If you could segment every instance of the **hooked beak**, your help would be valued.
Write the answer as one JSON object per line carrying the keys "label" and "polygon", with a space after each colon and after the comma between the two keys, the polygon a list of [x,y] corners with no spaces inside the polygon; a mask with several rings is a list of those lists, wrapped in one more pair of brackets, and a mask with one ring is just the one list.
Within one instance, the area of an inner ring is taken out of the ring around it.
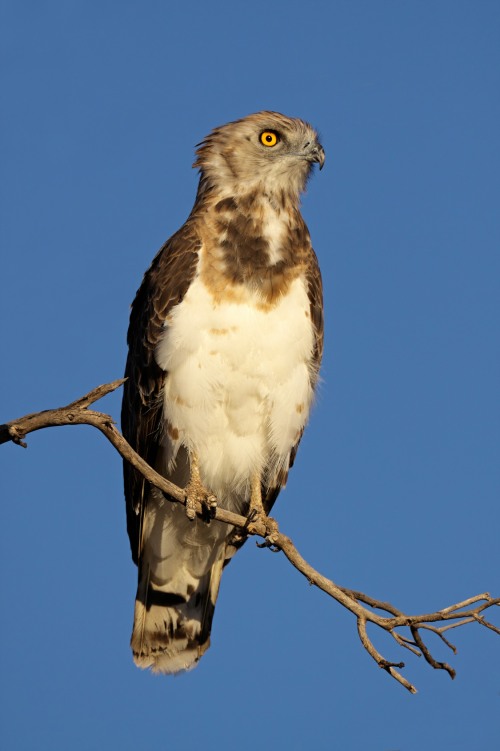
{"label": "hooked beak", "polygon": [[307,159],[312,162],[318,163],[320,171],[322,169],[325,161],[325,152],[321,144],[315,141],[309,148],[307,154]]}

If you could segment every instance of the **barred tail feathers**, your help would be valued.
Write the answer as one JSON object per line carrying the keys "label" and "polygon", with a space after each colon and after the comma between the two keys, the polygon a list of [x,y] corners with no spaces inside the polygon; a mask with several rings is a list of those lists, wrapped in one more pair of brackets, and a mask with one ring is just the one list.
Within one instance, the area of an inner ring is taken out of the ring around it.
{"label": "barred tail feathers", "polygon": [[149,567],[145,566],[140,572],[138,589],[135,603],[134,622],[131,644],[135,664],[141,668],[149,668],[155,673],[172,674],[188,670],[195,666],[210,645],[210,631],[224,563],[223,549],[209,572],[200,579],[197,587],[187,599],[177,594],[166,591],[167,587],[158,587],[150,581]]}

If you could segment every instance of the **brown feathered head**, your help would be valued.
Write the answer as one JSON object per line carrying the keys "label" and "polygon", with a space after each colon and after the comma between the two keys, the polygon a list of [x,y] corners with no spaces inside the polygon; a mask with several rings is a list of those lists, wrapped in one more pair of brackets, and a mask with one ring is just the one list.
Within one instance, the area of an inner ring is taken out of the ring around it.
{"label": "brown feathered head", "polygon": [[198,197],[211,188],[216,189],[219,195],[241,195],[258,188],[268,194],[286,193],[297,198],[303,190],[314,163],[318,163],[321,169],[325,159],[325,153],[312,126],[300,119],[287,117],[277,112],[263,111],[216,128],[199,144],[196,152],[197,158],[193,166],[200,169],[200,183]]}

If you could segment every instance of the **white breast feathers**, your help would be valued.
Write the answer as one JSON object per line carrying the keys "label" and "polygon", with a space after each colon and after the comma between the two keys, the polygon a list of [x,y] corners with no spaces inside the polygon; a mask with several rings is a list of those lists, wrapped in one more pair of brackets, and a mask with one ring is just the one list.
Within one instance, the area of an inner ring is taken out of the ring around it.
{"label": "white breast feathers", "polygon": [[156,362],[168,373],[164,390],[164,415],[169,427],[168,434],[173,445],[173,461],[181,444],[197,455],[202,479],[206,486],[221,499],[246,492],[251,479],[257,471],[268,483],[283,466],[288,466],[289,455],[307,420],[313,395],[310,367],[313,344],[313,332],[305,280],[299,277],[290,286],[287,293],[270,309],[259,307],[257,294],[249,291],[245,302],[222,301],[217,304],[198,276],[193,282],[182,302],[171,311],[164,325],[165,333],[156,351]]}

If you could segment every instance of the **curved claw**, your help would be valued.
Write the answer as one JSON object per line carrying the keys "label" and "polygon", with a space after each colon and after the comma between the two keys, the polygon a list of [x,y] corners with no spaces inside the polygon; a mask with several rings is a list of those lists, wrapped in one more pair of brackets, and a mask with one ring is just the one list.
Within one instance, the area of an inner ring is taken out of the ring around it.
{"label": "curved claw", "polygon": [[257,547],[260,548],[268,548],[271,552],[276,553],[280,552],[281,550],[282,549],[277,546],[268,538],[267,537],[263,543],[256,542]]}
{"label": "curved claw", "polygon": [[273,519],[269,517],[266,517],[262,520],[266,528],[266,537],[263,543],[257,543],[258,548],[269,548],[273,552],[280,552],[281,548],[278,546],[276,544],[279,535],[279,531],[277,522]]}
{"label": "curved claw", "polygon": [[203,518],[208,522],[215,517],[217,506],[217,498],[212,494],[208,494],[201,499],[203,511]]}

